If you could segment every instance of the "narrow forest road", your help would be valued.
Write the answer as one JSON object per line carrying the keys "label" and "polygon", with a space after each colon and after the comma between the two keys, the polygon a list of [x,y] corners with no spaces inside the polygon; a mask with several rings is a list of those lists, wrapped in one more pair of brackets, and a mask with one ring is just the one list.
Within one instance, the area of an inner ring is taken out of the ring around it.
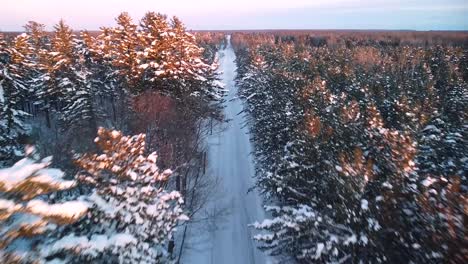
{"label": "narrow forest road", "polygon": [[245,125],[243,114],[238,115],[243,109],[242,101],[235,99],[237,95],[237,88],[234,81],[236,74],[235,54],[228,34],[226,38],[227,44],[225,48],[219,52],[220,64],[220,69],[223,73],[221,80],[229,91],[225,105],[225,117],[229,122],[223,131],[208,138],[208,172],[220,180],[218,198],[210,203],[208,207],[225,209],[225,214],[211,225],[215,226],[203,243],[207,245],[192,251],[188,255],[183,257],[183,263],[210,264],[259,264],[268,263],[265,254],[257,248],[252,238],[252,229],[248,225],[264,219],[264,214],[261,199],[256,191],[247,192],[254,184],[254,168],[251,153],[252,148],[249,140],[248,129]]}

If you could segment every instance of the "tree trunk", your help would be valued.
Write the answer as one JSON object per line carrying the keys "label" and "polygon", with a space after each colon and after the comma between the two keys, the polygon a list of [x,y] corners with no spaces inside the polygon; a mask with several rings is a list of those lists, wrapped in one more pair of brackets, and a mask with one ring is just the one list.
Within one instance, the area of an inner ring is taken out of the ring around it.
{"label": "tree trunk", "polygon": [[45,109],[46,122],[47,126],[50,130],[51,127],[51,123],[50,116],[49,108],[47,106]]}
{"label": "tree trunk", "polygon": [[113,94],[111,97],[111,102],[113,114],[113,121],[116,122],[116,111],[115,102],[115,98]]}
{"label": "tree trunk", "polygon": [[171,239],[168,244],[168,252],[170,256],[171,259],[173,257],[173,253],[175,246],[174,240],[172,239]]}

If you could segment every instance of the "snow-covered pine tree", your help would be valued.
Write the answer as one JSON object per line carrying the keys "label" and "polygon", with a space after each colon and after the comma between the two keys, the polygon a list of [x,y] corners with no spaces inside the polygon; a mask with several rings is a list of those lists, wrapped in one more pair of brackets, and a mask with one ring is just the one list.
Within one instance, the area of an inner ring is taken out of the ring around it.
{"label": "snow-covered pine tree", "polygon": [[22,110],[24,102],[23,100],[28,96],[29,91],[25,84],[28,72],[30,48],[28,42],[28,36],[23,34],[16,37],[11,47],[7,45],[0,35],[0,133],[0,162],[5,162],[12,161],[17,157],[22,156],[22,148],[19,142],[19,138],[27,133],[27,126],[24,121],[28,114]]}
{"label": "snow-covered pine tree", "polygon": [[144,83],[151,88],[156,84],[163,92],[167,92],[177,97],[182,97],[188,95],[199,95],[218,100],[224,92],[217,78],[217,69],[218,65],[215,59],[212,64],[206,63],[203,57],[203,49],[199,47],[194,36],[187,31],[181,20],[174,16],[169,22],[165,15],[148,12],[141,21],[138,36],[140,40],[141,49],[138,53],[138,74]]}
{"label": "snow-covered pine tree", "polygon": [[29,111],[34,117],[38,115],[38,110],[44,110],[47,127],[51,128],[51,114],[48,107],[48,100],[46,96],[47,85],[50,80],[50,76],[47,71],[47,66],[50,62],[49,58],[50,42],[45,30],[45,25],[34,21],[30,21],[24,26],[26,34],[29,36],[29,42],[32,50],[31,59],[31,65],[27,80],[27,85],[33,93],[28,103],[30,106]]}
{"label": "snow-covered pine tree", "polygon": [[139,60],[138,70],[140,78],[147,82],[152,83],[161,82],[168,74],[166,67],[170,66],[171,57],[172,35],[170,26],[167,20],[167,16],[159,13],[151,12],[147,12],[140,22],[140,27],[141,29],[138,35],[139,40],[144,50],[139,51],[137,55]]}
{"label": "snow-covered pine tree", "polygon": [[137,66],[138,62],[137,57],[137,47],[138,43],[137,26],[133,21],[129,14],[125,12],[123,12],[116,18],[117,26],[110,28],[104,28],[104,38],[105,42],[101,43],[107,45],[102,47],[106,57],[113,66],[119,77],[119,83],[126,89],[139,89],[138,82],[138,70]]}
{"label": "snow-covered pine tree", "polygon": [[129,113],[129,109],[130,101],[129,94],[141,91],[141,85],[139,76],[137,53],[139,49],[137,47],[138,43],[137,28],[129,14],[125,12],[116,17],[117,26],[108,28],[103,27],[102,32],[97,38],[99,44],[97,46],[98,53],[96,55],[103,59],[103,70],[106,74],[105,82],[105,86],[101,87],[110,99],[113,115],[113,120],[116,127],[125,127]]}
{"label": "snow-covered pine tree", "polygon": [[35,66],[32,60],[32,54],[33,50],[30,43],[30,39],[29,35],[23,33],[15,37],[12,44],[11,56],[10,65],[11,69],[10,71],[13,76],[24,85],[17,88],[23,88],[15,91],[15,96],[19,102],[18,107],[23,108],[25,100],[32,95],[33,91],[27,87],[27,83],[28,79],[33,67]]}
{"label": "snow-covered pine tree", "polygon": [[[430,121],[421,131],[416,162],[417,174],[412,184],[408,186],[408,192],[414,195],[419,203],[411,203],[412,207],[407,206],[409,215],[415,224],[414,233],[414,243],[423,259],[430,259],[437,262],[443,259],[452,259],[454,263],[463,262],[464,252],[460,250],[463,246],[465,228],[464,223],[464,199],[468,184],[465,173],[468,169],[468,163],[465,151],[467,128],[458,124],[463,121],[463,117],[458,115],[458,120],[450,120],[447,115],[437,117]],[[461,97],[456,100],[467,100]],[[439,233],[439,230],[447,231]],[[433,239],[425,239],[429,237]]]}
{"label": "snow-covered pine tree", "polygon": [[172,55],[174,61],[175,71],[173,78],[178,79],[182,81],[182,85],[186,87],[184,92],[193,95],[198,95],[213,100],[219,100],[223,95],[225,91],[222,84],[218,80],[218,75],[217,71],[218,67],[218,62],[216,57],[210,65],[203,56],[203,49],[198,44],[194,35],[186,31],[185,26],[179,18],[173,17],[170,24],[175,38]]}
{"label": "snow-covered pine tree", "polygon": [[48,40],[46,35],[45,26],[46,25],[33,21],[28,21],[28,22],[24,27],[26,34],[28,34],[32,48],[37,51],[46,47]]}
{"label": "snow-covered pine tree", "polygon": [[92,86],[96,86],[93,89],[98,97],[103,106],[107,106],[106,101],[110,104],[109,108],[112,113],[112,122],[116,125],[119,108],[118,102],[122,102],[124,100],[119,97],[127,96],[121,83],[121,77],[118,71],[114,69],[113,58],[111,54],[112,45],[111,32],[110,28],[102,28],[102,33],[99,35],[90,43],[84,38],[86,44],[90,49],[91,57],[93,61],[95,61],[91,70],[92,74],[93,74],[91,78]]}
{"label": "snow-covered pine tree", "polygon": [[89,204],[81,201],[68,201],[61,203],[50,204],[46,195],[56,191],[68,189],[75,185],[75,181],[67,181],[63,179],[64,173],[58,169],[50,168],[51,157],[39,160],[34,153],[34,147],[27,147],[26,152],[26,157],[17,162],[11,167],[0,169],[0,261],[11,262],[29,263],[37,261],[44,261],[43,250],[47,250],[46,239],[40,235],[54,230],[59,225],[67,225],[76,221],[86,213]]}
{"label": "snow-covered pine tree", "polygon": [[[156,165],[156,152],[144,157],[145,145],[145,138],[144,134],[133,136],[123,136],[121,132],[108,130],[100,128],[95,142],[100,150],[98,154],[87,154],[80,156],[75,163],[83,169],[82,179],[93,186],[94,190],[89,199],[95,205],[90,210],[90,214],[78,224],[75,233],[62,238],[61,242],[72,241],[61,245],[60,241],[55,244],[57,248],[75,250],[81,254],[79,259],[88,261],[95,260],[147,263],[157,263],[169,257],[167,250],[167,244],[173,233],[178,221],[187,219],[182,210],[183,199],[178,191],[165,191],[171,171],[167,170],[161,172]],[[69,256],[74,259],[77,257]]]}
{"label": "snow-covered pine tree", "polygon": [[49,111],[55,110],[55,111],[60,112],[61,108],[66,104],[67,95],[73,91],[75,84],[71,78],[70,74],[73,73],[72,66],[75,61],[73,46],[75,37],[70,27],[61,19],[60,22],[54,26],[54,34],[51,39],[51,48],[47,55],[48,55],[48,59],[43,66],[46,71],[45,75],[41,77],[47,81],[42,94],[41,95],[44,100],[44,107]]}
{"label": "snow-covered pine tree", "polygon": [[52,62],[49,72],[51,79],[50,88],[46,93],[51,102],[55,102],[57,111],[59,112],[59,120],[63,122],[61,127],[67,130],[74,129],[78,126],[87,128],[88,132],[94,134],[97,129],[96,122],[96,109],[94,103],[92,87],[88,79],[89,73],[86,62],[86,47],[82,41],[78,41],[73,33],[71,28],[61,19],[60,22],[54,27],[55,33],[52,39],[52,50],[49,54]]}
{"label": "snow-covered pine tree", "polygon": [[[45,64],[48,59],[48,52],[50,49],[50,40],[49,36],[46,31],[45,25],[34,21],[29,21],[24,27],[26,33],[29,37],[29,42],[32,51],[31,58],[33,64],[33,68],[40,73],[45,70],[42,64]],[[35,74],[35,75],[29,78],[34,79],[40,74]],[[34,80],[30,80],[34,83]]]}
{"label": "snow-covered pine tree", "polygon": [[75,54],[74,63],[71,67],[73,78],[69,78],[75,83],[74,89],[67,94],[67,101],[62,111],[62,115],[61,119],[64,123],[67,129],[72,129],[81,128],[83,133],[83,129],[90,134],[93,135],[97,132],[97,121],[102,115],[98,105],[98,101],[96,97],[101,87],[100,79],[97,75],[96,65],[91,54],[92,50],[92,38],[85,32],[83,32],[80,39],[75,39],[73,43],[74,45],[73,49]]}

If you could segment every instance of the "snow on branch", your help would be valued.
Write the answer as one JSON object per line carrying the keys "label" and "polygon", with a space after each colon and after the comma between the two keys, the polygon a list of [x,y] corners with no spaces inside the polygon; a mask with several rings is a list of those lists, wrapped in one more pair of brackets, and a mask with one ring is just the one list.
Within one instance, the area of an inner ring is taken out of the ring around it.
{"label": "snow on branch", "polygon": [[[145,135],[125,136],[118,131],[99,128],[98,135],[95,141],[100,151],[94,154],[86,154],[79,156],[75,163],[84,170],[81,178],[95,187],[93,193],[88,197],[88,201],[94,205],[87,220],[89,224],[87,233],[91,239],[87,241],[80,238],[85,245],[83,253],[99,250],[107,252],[113,256],[127,261],[140,262],[146,258],[150,263],[167,255],[167,243],[172,237],[178,222],[188,220],[182,209],[184,201],[181,194],[176,191],[168,191],[163,188],[171,175],[171,170],[160,171],[157,165],[157,153],[145,154]],[[124,249],[118,250],[111,237],[120,233],[128,234],[137,242],[128,244]],[[91,245],[100,241],[105,243],[97,245]],[[91,223],[100,222],[99,227]],[[105,239],[102,235],[110,238]]]}
{"label": "snow on branch", "polygon": [[82,201],[69,201],[62,203],[50,204],[46,197],[31,199],[40,195],[49,193],[60,190],[68,189],[75,185],[75,181],[69,181],[63,180],[64,173],[60,169],[49,168],[51,157],[38,161],[33,156],[31,147],[26,152],[28,156],[17,162],[11,167],[0,169],[0,255],[10,255],[14,256],[21,255],[26,259],[32,256],[33,252],[31,248],[27,247],[26,254],[18,253],[14,250],[17,248],[16,241],[22,238],[31,238],[56,228],[57,224],[71,224],[81,218],[88,211],[89,203]]}

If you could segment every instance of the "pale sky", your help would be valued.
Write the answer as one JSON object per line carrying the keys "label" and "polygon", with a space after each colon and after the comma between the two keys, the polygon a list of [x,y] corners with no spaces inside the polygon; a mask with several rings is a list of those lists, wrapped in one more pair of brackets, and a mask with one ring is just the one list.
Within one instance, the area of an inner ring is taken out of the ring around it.
{"label": "pale sky", "polygon": [[19,31],[27,21],[32,20],[46,24],[50,30],[61,17],[76,30],[86,29],[95,30],[102,26],[110,26],[114,24],[114,19],[121,11],[128,11],[137,22],[148,10],[179,16],[189,29],[335,29],[403,29],[426,30],[468,30],[468,0],[234,0],[228,1],[214,0],[73,0],[0,0],[0,31]]}

